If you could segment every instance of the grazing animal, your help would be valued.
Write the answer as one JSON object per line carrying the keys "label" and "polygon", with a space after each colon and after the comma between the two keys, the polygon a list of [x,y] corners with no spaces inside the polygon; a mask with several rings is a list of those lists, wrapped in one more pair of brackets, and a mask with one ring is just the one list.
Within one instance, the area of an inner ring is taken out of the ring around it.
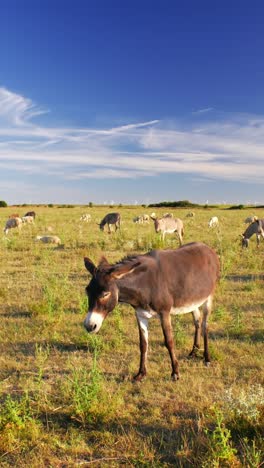
{"label": "grazing animal", "polygon": [[258,219],[258,217],[256,216],[249,216],[251,217],[247,217],[244,221],[245,224],[250,224]]}
{"label": "grazing animal", "polygon": [[246,249],[249,245],[249,239],[250,239],[252,235],[256,234],[257,246],[258,248],[260,243],[260,239],[261,235],[264,239],[264,219],[257,219],[257,220],[250,224],[242,235],[241,234],[242,240],[242,247],[246,247]]}
{"label": "grazing animal", "polygon": [[187,213],[186,217],[190,218],[191,217],[195,217],[195,213],[194,212],[191,212]]}
{"label": "grazing animal", "polygon": [[182,219],[176,218],[156,218],[150,217],[153,219],[154,223],[155,230],[157,233],[161,231],[163,240],[164,240],[165,236],[166,233],[170,233],[177,232],[179,237],[180,245],[182,245],[184,232]]}
{"label": "grazing animal", "polygon": [[108,232],[110,235],[111,231],[111,227],[109,226],[114,225],[115,227],[115,231],[119,228],[120,230],[121,218],[120,213],[109,213],[103,218],[99,225],[101,231],[104,231],[104,227],[107,223],[108,227]]}
{"label": "grazing animal", "polygon": [[24,217],[28,216],[32,216],[35,220],[36,217],[36,215],[35,211],[31,211],[27,212],[24,216]]}
{"label": "grazing animal", "polygon": [[103,256],[97,268],[89,258],[84,258],[85,266],[92,276],[91,280],[86,289],[89,301],[88,312],[83,325],[89,333],[97,333],[108,313],[114,309],[118,302],[129,304],[135,309],[139,330],[140,352],[140,364],[138,373],[134,378],[139,382],[146,374],[146,365],[148,346],[148,320],[157,315],[160,319],[166,346],[170,355],[172,371],[171,375],[173,380],[179,379],[178,361],[175,354],[171,321],[171,314],[179,315],[192,312],[195,328],[194,343],[190,356],[195,356],[200,346],[201,324],[199,307],[203,305],[202,331],[204,339],[204,356],[205,364],[209,366],[210,360],[208,345],[208,331],[207,320],[211,311],[214,292],[219,273],[219,259],[215,252],[205,244],[193,242],[185,245],[175,250],[153,250],[146,254],[128,257],[111,266]]}
{"label": "grazing animal", "polygon": [[163,216],[163,218],[173,218],[173,214],[171,213],[165,213]]}
{"label": "grazing animal", "polygon": [[13,214],[12,214],[8,217],[11,218],[20,218],[20,215],[17,213]]}
{"label": "grazing animal", "polygon": [[216,216],[212,217],[211,217],[208,223],[208,227],[210,228],[218,226],[219,222],[218,217]]}
{"label": "grazing animal", "polygon": [[44,243],[49,243],[59,245],[61,245],[61,239],[57,236],[36,236],[35,240],[38,241],[40,241]]}
{"label": "grazing animal", "polygon": [[133,222],[139,224],[149,223],[149,219],[150,219],[149,215],[145,214],[143,215],[137,216],[133,218]]}
{"label": "grazing animal", "polygon": [[148,214],[144,214],[142,215],[143,221],[143,223],[149,223],[150,217]]}
{"label": "grazing animal", "polygon": [[80,221],[89,222],[91,221],[91,216],[88,212],[87,214],[83,214],[80,218]]}
{"label": "grazing animal", "polygon": [[31,216],[27,215],[29,216],[24,216],[20,219],[22,219],[22,223],[25,224],[34,224],[34,218],[35,217]]}
{"label": "grazing animal", "polygon": [[6,222],[5,228],[4,229],[4,233],[7,235],[10,229],[14,228],[18,228],[18,230],[20,230],[22,225],[22,219],[20,217],[16,217],[14,218],[9,218]]}

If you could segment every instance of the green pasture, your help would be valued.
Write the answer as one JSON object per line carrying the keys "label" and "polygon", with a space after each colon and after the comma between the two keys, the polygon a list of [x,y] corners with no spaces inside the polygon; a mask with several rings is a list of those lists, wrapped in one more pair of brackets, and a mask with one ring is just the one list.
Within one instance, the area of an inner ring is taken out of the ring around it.
{"label": "green pasture", "polygon": [[[260,467],[263,462],[264,370],[263,350],[264,270],[264,241],[257,250],[255,237],[251,239],[249,248],[242,250],[239,236],[245,229],[244,219],[253,214],[264,217],[260,210],[192,209],[196,217],[187,218],[188,209],[128,207],[25,207],[0,208],[0,440],[0,467],[75,467],[79,466],[114,467],[122,466],[153,467]],[[88,255],[96,264],[103,254],[111,263],[133,253],[143,253],[154,248],[178,248],[179,243],[176,235],[167,235],[164,242],[154,231],[153,222],[142,225],[133,223],[133,216],[154,212],[159,216],[169,211],[184,221],[184,242],[202,241],[214,248],[220,257],[221,277],[216,291],[213,310],[209,323],[209,347],[213,361],[208,369],[203,365],[202,354],[194,359],[187,359],[193,343],[193,327],[191,314],[172,318],[181,378],[178,382],[171,382],[169,355],[163,343],[161,327],[157,319],[150,321],[148,375],[142,383],[133,383],[133,375],[138,371],[139,357],[138,329],[134,312],[130,306],[120,305],[107,317],[98,335],[88,335],[82,325],[88,308],[85,288],[89,281],[89,275],[83,264],[83,257]],[[6,237],[2,231],[8,216],[15,211],[22,215],[32,209],[38,213],[34,225],[24,225],[20,232],[12,228]],[[99,230],[98,224],[107,212],[120,211],[122,218],[121,230],[111,234]],[[34,241],[37,235],[58,235],[64,244],[58,247]],[[219,227],[208,229],[208,223],[211,216],[219,217]],[[80,222],[80,215],[91,213],[91,222]]]}

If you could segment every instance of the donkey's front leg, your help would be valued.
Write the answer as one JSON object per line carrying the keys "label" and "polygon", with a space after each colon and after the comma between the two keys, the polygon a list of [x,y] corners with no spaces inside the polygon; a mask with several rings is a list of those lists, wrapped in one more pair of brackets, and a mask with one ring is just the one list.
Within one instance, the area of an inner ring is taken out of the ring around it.
{"label": "donkey's front leg", "polygon": [[141,309],[137,309],[136,312],[137,319],[139,331],[140,349],[140,364],[138,373],[134,376],[134,380],[137,381],[141,381],[146,375],[146,364],[148,348],[148,319],[150,318],[150,314],[146,311]]}
{"label": "donkey's front leg", "polygon": [[171,376],[173,381],[174,379],[175,381],[179,379],[178,362],[176,358],[174,347],[174,343],[172,331],[170,312],[162,312],[160,318],[166,346],[169,352],[171,360],[172,371]]}

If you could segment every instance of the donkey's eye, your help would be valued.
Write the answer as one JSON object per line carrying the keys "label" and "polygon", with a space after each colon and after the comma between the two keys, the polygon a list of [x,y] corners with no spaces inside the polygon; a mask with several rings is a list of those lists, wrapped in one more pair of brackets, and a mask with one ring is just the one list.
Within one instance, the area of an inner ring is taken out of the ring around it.
{"label": "donkey's eye", "polygon": [[111,292],[110,291],[106,291],[104,292],[100,295],[100,299],[104,299],[108,298],[111,294]]}

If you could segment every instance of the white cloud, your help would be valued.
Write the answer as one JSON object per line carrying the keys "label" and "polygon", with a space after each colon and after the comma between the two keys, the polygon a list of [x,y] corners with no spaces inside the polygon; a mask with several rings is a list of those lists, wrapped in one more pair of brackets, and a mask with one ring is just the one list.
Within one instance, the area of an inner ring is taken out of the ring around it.
{"label": "white cloud", "polygon": [[5,119],[12,124],[18,126],[22,126],[27,125],[28,121],[34,117],[42,114],[48,112],[36,107],[31,100],[20,95],[10,91],[3,87],[0,87],[0,119]]}
{"label": "white cloud", "polygon": [[192,114],[203,114],[209,112],[213,110],[213,107],[206,107],[208,108],[203,108],[196,111],[193,111]]}
{"label": "white cloud", "polygon": [[[164,122],[154,119],[146,122],[130,123],[108,128],[88,128],[45,126],[35,122],[34,118],[41,115],[44,111],[37,107],[31,100],[0,87],[0,164],[1,172],[9,170],[14,173],[33,174],[68,180],[131,178],[169,174],[185,173],[195,177],[208,179],[231,180],[262,183],[264,175],[264,117],[239,114],[208,121],[198,119],[198,116],[188,122]],[[196,110],[197,115],[209,113],[213,108]]]}

